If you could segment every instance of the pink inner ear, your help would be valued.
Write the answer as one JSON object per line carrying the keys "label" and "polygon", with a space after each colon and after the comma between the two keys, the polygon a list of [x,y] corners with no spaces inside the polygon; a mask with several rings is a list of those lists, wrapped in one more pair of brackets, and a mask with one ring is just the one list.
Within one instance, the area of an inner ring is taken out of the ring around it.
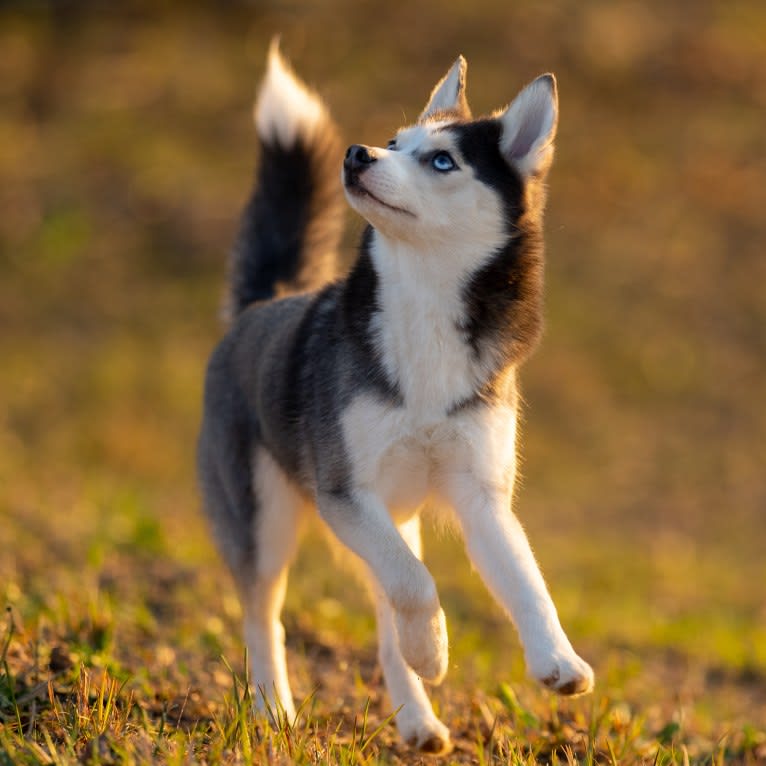
{"label": "pink inner ear", "polygon": [[508,156],[512,159],[519,159],[525,157],[531,150],[535,142],[542,137],[544,130],[544,110],[540,109],[536,109],[530,114],[526,114],[522,120],[520,125],[511,145],[509,147]]}

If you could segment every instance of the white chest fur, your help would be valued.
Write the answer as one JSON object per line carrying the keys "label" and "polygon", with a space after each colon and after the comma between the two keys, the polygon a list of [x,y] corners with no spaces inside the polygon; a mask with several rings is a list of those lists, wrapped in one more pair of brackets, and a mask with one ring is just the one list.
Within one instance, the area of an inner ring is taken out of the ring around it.
{"label": "white chest fur", "polygon": [[373,326],[376,341],[388,378],[398,386],[411,417],[423,424],[439,420],[456,404],[469,397],[486,381],[489,371],[483,369],[459,330],[465,311],[462,295],[462,287],[472,270],[481,264],[483,257],[462,248],[455,252],[443,247],[437,252],[424,252],[421,247],[413,247],[376,237],[372,247],[372,255],[379,278],[379,297],[380,309]]}
{"label": "white chest fur", "polygon": [[342,417],[343,433],[355,485],[373,492],[385,502],[393,516],[398,519],[407,518],[429,498],[440,504],[445,500],[443,490],[446,485],[461,475],[470,475],[472,483],[511,490],[515,468],[516,410],[511,404],[471,410],[430,423],[416,422],[411,407],[399,407],[384,403],[371,395],[360,395],[355,398]]}
{"label": "white chest fur", "polygon": [[473,409],[450,415],[450,409],[479,390],[496,371],[484,368],[458,330],[465,316],[462,288],[471,273],[490,257],[500,235],[493,232],[483,242],[429,250],[386,239],[376,233],[370,250],[379,280],[379,310],[373,324],[374,339],[389,379],[398,386],[404,403],[397,407],[367,394],[357,396],[342,416],[344,437],[355,485],[374,492],[386,503],[393,515],[402,518],[414,512],[427,498],[442,502],[442,489],[457,476],[470,474],[480,484],[506,487],[510,491],[515,464],[516,411],[513,403]]}

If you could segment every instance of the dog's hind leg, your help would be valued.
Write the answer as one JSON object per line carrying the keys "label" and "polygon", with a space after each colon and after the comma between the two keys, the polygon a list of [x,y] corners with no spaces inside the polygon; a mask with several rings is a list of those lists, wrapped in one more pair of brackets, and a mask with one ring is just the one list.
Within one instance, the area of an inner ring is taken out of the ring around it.
{"label": "dog's hind leg", "polygon": [[[296,549],[303,503],[299,495],[288,483],[282,472],[267,452],[260,447],[253,451],[249,440],[228,412],[223,411],[224,417],[204,420],[198,451],[199,470],[205,508],[220,550],[234,577],[244,613],[244,632],[250,660],[251,682],[256,706],[264,710],[267,700],[273,709],[276,699],[291,720],[295,713],[287,675],[283,628],[280,617],[286,587],[288,567]],[[231,427],[222,430],[218,428],[220,422]]]}
{"label": "dog's hind leg", "polygon": [[[379,641],[378,652],[392,707],[399,710],[396,716],[396,723],[402,739],[410,745],[425,752],[444,753],[450,748],[449,730],[435,715],[421,680],[404,660],[399,645],[393,612],[385,593],[373,575],[369,572],[369,580],[374,597]],[[419,517],[415,516],[398,527],[403,538],[417,558],[422,558]]]}
{"label": "dog's hind leg", "polygon": [[250,578],[239,583],[244,613],[244,632],[250,658],[252,687],[257,707],[261,709],[271,706],[275,714],[280,706],[291,722],[295,719],[295,709],[288,679],[285,646],[285,633],[280,617],[286,591],[288,570],[296,550],[305,502],[297,491],[288,481],[281,469],[264,449],[260,448],[256,453],[253,475],[254,499],[257,507],[253,531],[255,539],[253,563]]}

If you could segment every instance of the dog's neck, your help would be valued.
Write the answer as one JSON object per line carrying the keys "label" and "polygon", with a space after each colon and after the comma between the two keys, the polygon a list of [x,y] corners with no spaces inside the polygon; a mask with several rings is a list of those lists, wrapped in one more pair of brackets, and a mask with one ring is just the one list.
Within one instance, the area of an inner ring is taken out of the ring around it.
{"label": "dog's neck", "polygon": [[466,247],[452,248],[448,245],[424,247],[389,239],[374,230],[369,240],[368,251],[378,279],[377,294],[378,311],[373,317],[370,329],[387,376],[397,386],[406,406],[418,417],[429,419],[441,417],[458,403],[471,397],[485,384],[491,372],[465,338],[466,308],[463,292],[471,274],[492,256],[493,252],[471,252]]}
{"label": "dog's neck", "polygon": [[345,332],[355,341],[369,364],[368,377],[380,391],[405,405],[418,418],[430,422],[460,408],[467,402],[502,394],[503,382],[526,359],[541,335],[543,253],[540,220],[539,216],[519,220],[514,235],[496,249],[433,247],[427,249],[390,240],[369,226],[364,237],[359,259],[345,283],[343,304]]}

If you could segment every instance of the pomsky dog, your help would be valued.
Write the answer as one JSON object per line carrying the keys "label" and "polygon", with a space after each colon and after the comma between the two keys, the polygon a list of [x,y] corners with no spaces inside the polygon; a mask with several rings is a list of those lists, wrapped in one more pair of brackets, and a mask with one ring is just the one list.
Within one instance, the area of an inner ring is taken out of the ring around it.
{"label": "pomsky dog", "polygon": [[[384,148],[353,144],[343,157],[336,130],[320,99],[294,75],[273,43],[254,112],[261,153],[256,183],[231,260],[229,306],[232,324],[208,364],[198,462],[204,502],[218,546],[234,577],[243,606],[245,638],[261,705],[276,703],[291,719],[296,713],[288,679],[281,608],[302,521],[314,508],[331,532],[362,561],[374,597],[379,637],[379,657],[400,734],[411,746],[434,753],[449,749],[449,731],[434,713],[422,682],[441,683],[447,669],[448,643],[445,619],[433,579],[421,560],[420,511],[423,506],[448,509],[463,537],[471,560],[518,630],[531,676],[566,696],[591,691],[594,673],[568,641],[524,532],[511,507],[516,463],[517,371],[538,342],[542,323],[544,181],[552,160],[558,110],[555,77],[543,74],[522,90],[509,106],[483,118],[473,119],[466,99],[466,61],[460,56],[434,90],[415,124],[400,129]],[[344,212],[342,187],[349,205],[368,222],[356,261],[345,278],[336,279],[335,263]]]}

